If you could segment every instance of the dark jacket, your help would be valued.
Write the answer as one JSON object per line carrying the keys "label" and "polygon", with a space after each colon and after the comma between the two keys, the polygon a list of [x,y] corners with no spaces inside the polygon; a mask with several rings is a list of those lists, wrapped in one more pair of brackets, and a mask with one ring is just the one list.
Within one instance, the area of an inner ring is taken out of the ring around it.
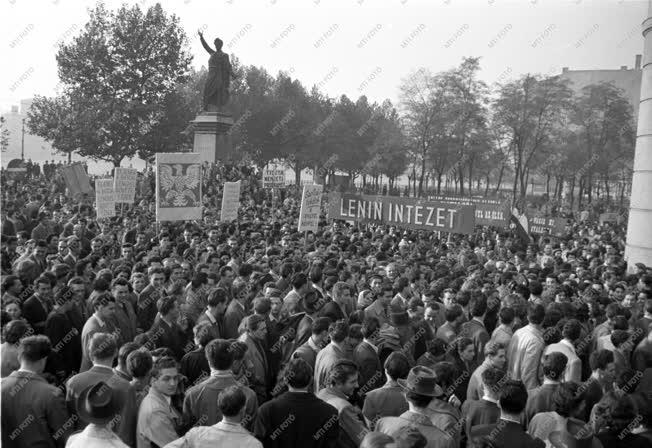
{"label": "dark jacket", "polygon": [[23,448],[55,448],[64,447],[68,436],[72,433],[73,427],[65,423],[70,419],[65,403],[62,391],[46,382],[44,378],[37,374],[20,371],[15,371],[7,377],[2,379],[2,413],[1,417],[2,447]]}
{"label": "dark jacket", "polygon": [[359,392],[362,397],[370,391],[380,387],[385,381],[385,377],[379,357],[374,348],[366,341],[362,341],[355,349],[353,353],[353,360],[358,365],[359,371],[359,384],[360,388]]}
{"label": "dark jacket", "polygon": [[473,427],[481,425],[495,424],[500,419],[500,409],[497,404],[483,399],[478,400],[467,400],[462,407],[462,414],[465,415],[465,434],[468,436],[472,431]]}
{"label": "dark jacket", "polygon": [[311,393],[291,392],[286,392],[277,398],[265,403],[259,408],[255,422],[254,432],[257,438],[262,441],[265,448],[306,447],[336,447],[339,429],[337,409],[321,400]]}
{"label": "dark jacket", "polygon": [[368,392],[364,401],[364,406],[362,411],[369,428],[373,430],[377,421],[381,418],[386,417],[397,417],[408,411],[409,407],[405,395],[404,390],[397,384],[387,384],[377,389]]}
{"label": "dark jacket", "polygon": [[22,313],[23,311],[23,316],[34,329],[37,334],[43,334],[46,322],[50,309],[46,308],[36,296],[37,295],[31,295],[23,304]]}
{"label": "dark jacket", "polygon": [[183,375],[187,377],[188,381],[188,385],[194,385],[197,381],[199,379],[203,377],[203,379],[207,378],[210,373],[210,368],[206,357],[204,348],[200,347],[184,355],[181,361],[180,370]]}
{"label": "dark jacket", "polygon": [[553,411],[553,396],[560,386],[559,382],[554,384],[544,384],[528,392],[528,398],[525,410],[525,418],[528,423],[537,413]]}
{"label": "dark jacket", "polygon": [[166,347],[170,349],[173,353],[178,362],[182,359],[185,353],[184,349],[186,345],[186,335],[176,323],[169,325],[164,319],[158,318],[148,333],[149,337],[155,348]]}
{"label": "dark jacket", "polygon": [[500,420],[495,424],[483,425],[475,426],[472,430],[469,439],[473,444],[473,441],[483,437],[491,437],[492,445],[496,448],[545,448],[545,443],[539,439],[532,438],[529,434],[526,433],[521,425],[511,421]]}
{"label": "dark jacket", "polygon": [[68,378],[80,365],[82,357],[82,350],[81,333],[73,324],[65,311],[60,308],[51,313],[46,320],[44,334],[49,337],[52,347],[52,351],[48,359],[46,367],[47,372],[57,375],[63,375],[60,379]]}

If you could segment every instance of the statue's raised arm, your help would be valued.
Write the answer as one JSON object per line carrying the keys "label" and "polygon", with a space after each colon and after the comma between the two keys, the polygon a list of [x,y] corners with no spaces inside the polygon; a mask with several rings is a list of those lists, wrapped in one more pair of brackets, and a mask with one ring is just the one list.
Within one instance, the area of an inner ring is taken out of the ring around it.
{"label": "statue's raised arm", "polygon": [[206,51],[210,54],[216,53],[215,52],[215,50],[208,45],[203,36],[203,34],[201,30],[199,30],[198,33],[202,45]]}

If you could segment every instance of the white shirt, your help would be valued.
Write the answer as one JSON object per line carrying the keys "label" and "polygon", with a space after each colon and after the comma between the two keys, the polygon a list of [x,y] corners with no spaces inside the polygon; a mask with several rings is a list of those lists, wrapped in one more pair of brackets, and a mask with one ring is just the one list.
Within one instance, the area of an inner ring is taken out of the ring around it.
{"label": "white shirt", "polygon": [[127,448],[129,447],[112,431],[103,426],[101,426],[94,424],[90,424],[80,433],[74,434],[69,437],[65,446],[68,448]]}

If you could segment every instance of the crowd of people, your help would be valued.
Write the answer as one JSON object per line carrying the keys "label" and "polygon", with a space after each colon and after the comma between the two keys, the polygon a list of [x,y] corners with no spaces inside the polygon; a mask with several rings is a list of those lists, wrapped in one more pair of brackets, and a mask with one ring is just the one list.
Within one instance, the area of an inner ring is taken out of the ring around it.
{"label": "crowd of people", "polygon": [[[624,257],[625,226],[612,223],[599,224],[595,216],[572,222],[563,236],[540,235],[527,240],[511,228],[477,228],[473,235],[442,234],[371,223],[328,221],[324,214],[317,232],[297,233],[301,189],[264,190],[258,174],[246,167],[211,166],[204,175],[204,219],[190,222],[156,222],[152,171],[140,177],[134,204],[120,207],[116,218],[96,220],[92,198],[68,195],[63,185],[38,172],[2,189],[2,298],[2,446],[11,447],[338,447],[348,448],[569,447],[652,447],[652,272],[644,265],[628,266]],[[218,207],[223,181],[242,179],[238,221],[220,222]]]}

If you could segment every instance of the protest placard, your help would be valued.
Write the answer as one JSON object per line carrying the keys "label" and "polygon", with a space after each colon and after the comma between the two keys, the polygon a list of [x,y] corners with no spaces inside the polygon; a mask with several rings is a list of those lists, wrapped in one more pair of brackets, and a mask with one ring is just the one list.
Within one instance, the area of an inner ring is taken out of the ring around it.
{"label": "protest placard", "polygon": [[317,232],[321,207],[321,199],[323,188],[323,186],[318,184],[313,184],[311,185],[304,185],[303,190],[298,227],[298,232],[309,231]]}
{"label": "protest placard", "polygon": [[78,163],[62,167],[61,172],[70,195],[74,197],[79,194],[88,194],[92,193],[92,189],[90,185],[90,180],[83,166]]}
{"label": "protest placard", "polygon": [[285,186],[285,171],[282,169],[270,168],[266,168],[263,172],[263,188],[281,188]]}
{"label": "protest placard", "polygon": [[329,200],[329,218],[386,224],[415,229],[423,229],[468,234],[473,233],[475,224],[475,205],[469,204],[455,204],[448,202],[438,202],[405,197],[341,194],[332,194]]}
{"label": "protest placard", "polygon": [[201,155],[197,153],[156,153],[156,213],[157,221],[168,221],[202,219],[201,175]]}
{"label": "protest placard", "polygon": [[230,221],[237,220],[239,207],[239,202],[241,183],[239,182],[225,182],[223,192],[220,221]]}
{"label": "protest placard", "polygon": [[117,167],[114,171],[114,181],[115,201],[118,203],[134,203],[137,178],[137,170],[130,168],[121,168]]}
{"label": "protest placard", "polygon": [[113,186],[113,179],[107,178],[109,179],[96,179],[95,182],[96,204],[96,209],[97,219],[100,219],[112,217],[116,215],[115,206],[115,198]]}

